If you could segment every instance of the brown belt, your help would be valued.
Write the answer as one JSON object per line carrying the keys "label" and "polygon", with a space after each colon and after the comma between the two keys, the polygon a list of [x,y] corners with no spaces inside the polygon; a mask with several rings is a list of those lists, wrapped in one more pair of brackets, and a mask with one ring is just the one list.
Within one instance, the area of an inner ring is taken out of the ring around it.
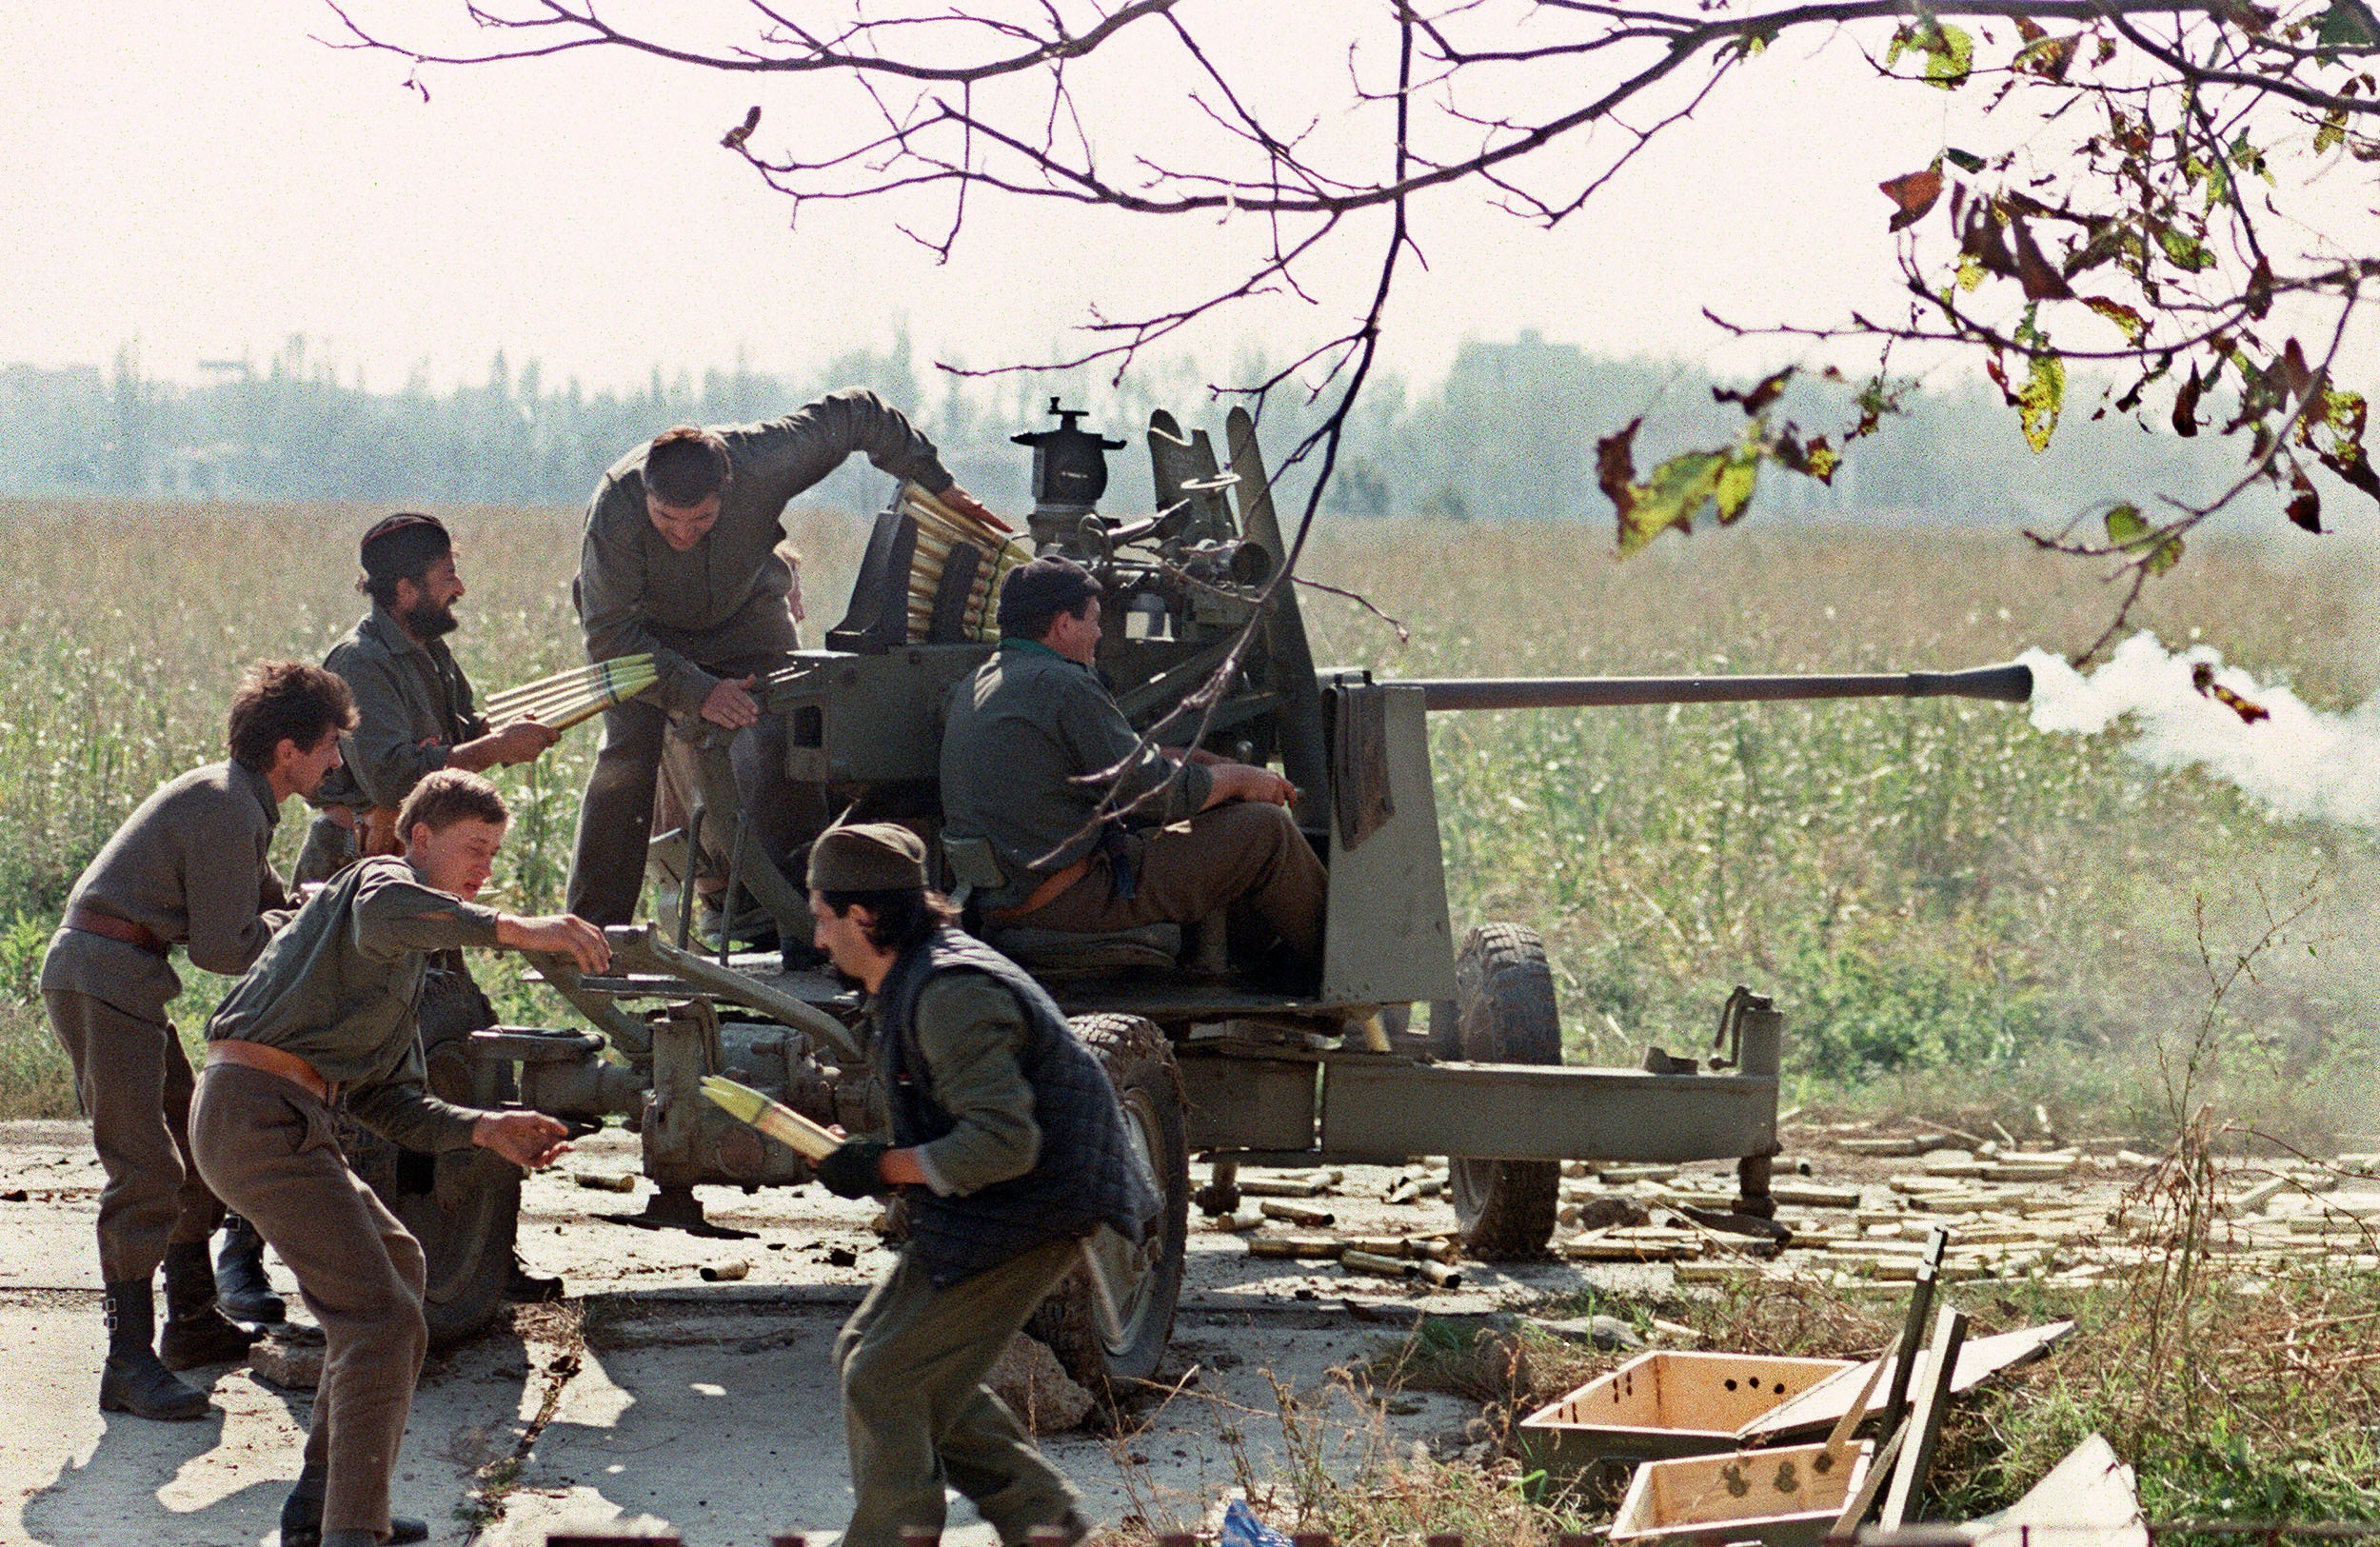
{"label": "brown belt", "polygon": [[983,919],[994,923],[1006,922],[1029,914],[1048,904],[1076,884],[1091,868],[1091,859],[1087,856],[1047,876],[1022,902],[1009,907],[984,910]]}
{"label": "brown belt", "polygon": [[169,944],[146,926],[87,906],[76,906],[69,908],[62,922],[65,928],[89,933],[129,944],[160,958],[169,955]]}
{"label": "brown belt", "polygon": [[336,1100],[338,1085],[328,1081],[306,1060],[273,1046],[227,1038],[208,1042],[205,1062],[208,1067],[228,1064],[258,1070],[291,1081],[327,1104]]}

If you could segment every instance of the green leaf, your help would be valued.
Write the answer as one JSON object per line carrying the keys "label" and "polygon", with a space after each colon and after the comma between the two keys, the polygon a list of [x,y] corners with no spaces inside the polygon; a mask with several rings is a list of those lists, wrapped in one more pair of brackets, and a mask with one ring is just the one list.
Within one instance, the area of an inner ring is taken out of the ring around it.
{"label": "green leaf", "polygon": [[2020,423],[2025,438],[2036,453],[2047,450],[2061,412],[2066,378],[2062,362],[2053,354],[2033,354],[2026,386],[2017,393]]}
{"label": "green leaf", "polygon": [[[2127,503],[2114,506],[2105,515],[2105,525],[2111,545],[2119,550],[2138,550],[2152,540],[2153,529],[2135,506]],[[2183,555],[2183,541],[2178,537],[2170,537],[2157,542],[2144,563],[2149,575],[2157,576],[2166,573],[2179,564]]]}
{"label": "green leaf", "polygon": [[2346,138],[2347,114],[2345,109],[2336,109],[2325,116],[2311,145],[2314,153],[2321,154],[2343,143]]}
{"label": "green leaf", "polygon": [[1721,525],[1731,525],[1744,514],[1754,494],[1762,459],[1761,448],[1757,443],[1747,443],[1727,456],[1716,476],[1714,488],[1716,515]]}
{"label": "green leaf", "polygon": [[2109,297],[2083,297],[2086,307],[2116,325],[2124,334],[2128,343],[2137,345],[2149,330],[2149,324],[2136,309]]}
{"label": "green leaf", "polygon": [[1960,290],[1971,292],[1976,289],[1985,276],[1986,271],[1982,262],[1971,255],[1966,255],[1961,258],[1955,281]]}
{"label": "green leaf", "polygon": [[1980,173],[1987,165],[1985,157],[1954,148],[1946,148],[1944,153],[1950,161],[1970,173]]}
{"label": "green leaf", "polygon": [[2380,50],[2380,22],[2363,0],[2333,0],[2321,18],[2317,38],[2318,46],[2351,53],[2368,53]]}
{"label": "green leaf", "polygon": [[1941,47],[1929,50],[1926,78],[1929,83],[1942,89],[1954,89],[1964,84],[1972,73],[1974,41],[1969,33],[1955,27],[1937,24],[1936,29]]}
{"label": "green leaf", "polygon": [[2157,234],[2159,243],[2169,260],[2185,271],[2197,272],[2212,266],[2215,260],[2204,244],[2192,235],[2169,226],[2159,230]]}

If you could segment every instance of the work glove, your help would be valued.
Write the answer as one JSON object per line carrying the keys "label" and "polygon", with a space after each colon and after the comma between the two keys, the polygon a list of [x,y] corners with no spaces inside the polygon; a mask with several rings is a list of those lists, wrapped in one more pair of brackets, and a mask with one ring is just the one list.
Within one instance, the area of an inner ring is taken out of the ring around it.
{"label": "work glove", "polygon": [[880,1160],[891,1146],[883,1140],[871,1138],[850,1139],[814,1164],[814,1175],[829,1192],[846,1199],[860,1199],[880,1195],[891,1189],[881,1178]]}

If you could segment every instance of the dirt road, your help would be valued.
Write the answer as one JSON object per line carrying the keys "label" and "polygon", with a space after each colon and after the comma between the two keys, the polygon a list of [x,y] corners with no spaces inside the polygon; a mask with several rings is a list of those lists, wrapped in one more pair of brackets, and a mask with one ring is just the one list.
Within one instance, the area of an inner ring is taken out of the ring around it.
{"label": "dirt road", "polygon": [[[737,1240],[647,1231],[601,1218],[634,1212],[644,1197],[586,1189],[574,1178],[633,1175],[634,1140],[614,1131],[592,1139],[526,1188],[520,1248],[531,1270],[564,1275],[571,1298],[431,1362],[421,1383],[397,1481],[398,1507],[429,1518],[438,1542],[535,1543],[563,1523],[669,1527],[698,1544],[764,1543],[773,1531],[836,1531],[848,1512],[847,1470],[829,1359],[835,1330],[891,1258],[868,1228],[874,1210],[821,1192],[701,1190],[712,1220]],[[104,1342],[91,1229],[100,1173],[77,1123],[0,1124],[0,1540],[63,1544],[266,1542],[296,1465],[309,1398],[267,1386],[243,1369],[208,1371],[217,1407],[206,1420],[171,1425],[98,1413],[93,1396]],[[1102,1518],[1200,1523],[1244,1474],[1268,1478],[1289,1473],[1274,1379],[1279,1378],[1341,1465],[1359,1444],[1459,1448],[1475,1410],[1450,1397],[1403,1397],[1385,1408],[1357,1405],[1331,1377],[1408,1327],[1418,1313],[1483,1312],[1585,1287],[1578,1266],[1467,1267],[1459,1292],[1421,1294],[1339,1269],[1249,1259],[1239,1238],[1199,1230],[1195,1216],[1188,1276],[1166,1376],[1182,1387],[1125,1436],[1058,1435],[1046,1446]],[[1354,1170],[1325,1205],[1359,1231],[1451,1226],[1443,1203],[1391,1207],[1378,1201],[1396,1173]],[[957,1503],[953,1540],[975,1547],[992,1535]],[[1652,1284],[1662,1270],[1597,1267],[1597,1282]],[[732,1260],[750,1266],[742,1282],[704,1284],[698,1272]]]}

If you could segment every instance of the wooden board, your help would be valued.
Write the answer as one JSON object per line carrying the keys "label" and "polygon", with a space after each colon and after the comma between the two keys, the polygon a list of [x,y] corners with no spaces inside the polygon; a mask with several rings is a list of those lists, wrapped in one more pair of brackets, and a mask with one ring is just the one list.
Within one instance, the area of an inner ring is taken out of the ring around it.
{"label": "wooden board", "polygon": [[1653,1461],[1637,1468],[1608,1535],[1613,1543],[1646,1541],[1687,1534],[1707,1541],[1762,1541],[1770,1547],[1816,1547],[1867,1473],[1872,1447],[1864,1442],[1839,1455],[1822,1471],[1816,1464],[1828,1449],[1822,1444]]}
{"label": "wooden board", "polygon": [[[1763,1441],[1823,1430],[1840,1418],[1867,1380],[1870,1365],[1861,1364],[1831,1378],[1769,1412],[1754,1417],[1736,1438],[1745,1441]],[[1954,1371],[1953,1394],[1963,1393],[2002,1371],[2037,1357],[2073,1329],[2073,1321],[2062,1321],[1965,1341]],[[1920,1354],[1913,1370],[1913,1386],[1923,1379],[1924,1360]],[[1893,1378],[1888,1367],[1885,1383],[1890,1384]]]}

